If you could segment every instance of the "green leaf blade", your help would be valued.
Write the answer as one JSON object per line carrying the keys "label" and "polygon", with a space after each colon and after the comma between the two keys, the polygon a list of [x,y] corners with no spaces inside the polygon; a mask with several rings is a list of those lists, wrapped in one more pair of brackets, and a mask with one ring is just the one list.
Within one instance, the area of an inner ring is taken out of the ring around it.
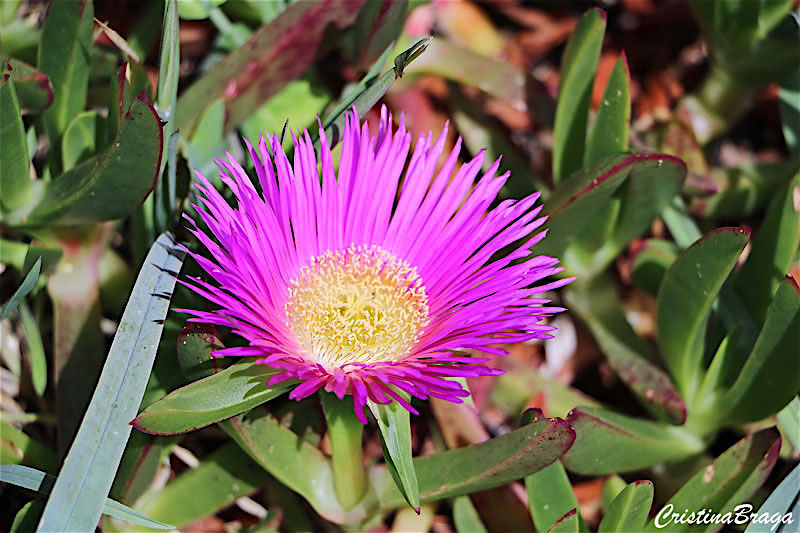
{"label": "green leaf blade", "polygon": [[719,400],[718,406],[723,410],[727,419],[740,422],[761,420],[778,412],[795,397],[800,386],[800,361],[797,356],[797,349],[800,344],[800,288],[797,283],[791,276],[787,276],[779,287],[768,313],[763,327],[752,350],[734,383]]}
{"label": "green leaf blade", "polygon": [[585,475],[601,475],[638,470],[663,462],[684,458],[698,453],[704,449],[704,444],[700,438],[680,427],[625,416],[603,408],[578,407],[574,409],[567,418],[577,435],[576,441],[564,456],[562,460],[567,469],[573,472]]}
{"label": "green leaf blade", "polygon": [[654,494],[652,481],[640,480],[629,484],[623,490],[612,502],[599,525],[598,533],[612,533],[626,531],[642,531],[647,521]]}
{"label": "green leaf blade", "polygon": [[391,404],[384,405],[369,403],[370,409],[377,420],[384,456],[393,479],[409,505],[419,514],[420,505],[419,486],[416,472],[414,467],[410,423],[410,413],[401,405],[394,400]]}
{"label": "green leaf blade", "polygon": [[631,108],[631,99],[629,81],[630,76],[626,57],[624,52],[615,65],[609,78],[595,122],[587,143],[584,165],[589,165],[604,157],[621,153],[626,151],[628,147],[629,127]]}
{"label": "green leaf blade", "polygon": [[580,168],[584,158],[588,115],[594,78],[600,54],[606,23],[605,13],[598,9],[591,9],[584,14],[568,42],[562,61],[558,104],[556,110],[553,137],[553,177],[556,184]]}
{"label": "green leaf blade", "polygon": [[140,273],[110,349],[103,371],[77,434],[67,455],[38,527],[38,531],[77,531],[94,529],[100,516],[104,499],[108,495],[131,429],[129,422],[135,414],[147,384],[169,304],[161,295],[172,293],[176,280],[169,272],[179,272],[183,261],[183,251],[178,248],[172,237],[165,234],[161,236],[151,250]]}
{"label": "green leaf blade", "polygon": [[146,408],[130,423],[141,431],[156,435],[169,435],[183,433],[204,427],[244,412],[287,392],[290,387],[296,384],[296,380],[288,380],[271,387],[266,384],[278,371],[251,361],[245,361],[233,365],[222,371],[175,390]]}
{"label": "green leaf blade", "polygon": [[[0,481],[16,485],[29,490],[37,492],[43,495],[47,495],[51,493],[57,478],[32,468],[18,465],[0,465]],[[133,524],[155,529],[164,530],[174,529],[175,526],[154,520],[110,498],[105,498],[101,513],[121,519]]]}
{"label": "green leaf blade", "polygon": [[15,212],[10,221],[14,225],[26,227],[80,225],[125,218],[137,209],[152,189],[156,181],[162,153],[162,127],[155,111],[147,97],[142,93],[133,102],[124,117],[122,125],[113,144],[101,153],[84,162],[47,184],[40,202],[31,210]]}
{"label": "green leaf blade", "polygon": [[664,276],[658,293],[656,314],[657,336],[662,355],[684,398],[690,402],[700,385],[704,348],[703,344],[708,316],[713,302],[749,239],[749,230],[738,228],[720,228],[706,235],[679,256]]}
{"label": "green leaf blade", "polygon": [[69,123],[76,114],[84,110],[88,88],[91,57],[93,22],[93,3],[89,0],[82,0],[78,2],[55,2],[51,4],[43,28],[39,47],[38,68],[49,76],[54,92],[53,104],[45,111],[44,117],[55,158],[60,158],[58,154],[61,144],[61,137]]}
{"label": "green leaf blade", "polygon": [[27,145],[26,134],[21,115],[20,107],[12,75],[13,69],[8,61],[4,61],[1,65],[4,71],[0,80],[0,115],[4,116],[0,124],[0,144],[3,148],[3,156],[0,162],[0,185],[3,191],[2,200],[0,204],[4,211],[10,211],[24,206],[31,198],[33,191],[30,176],[30,162]]}
{"label": "green leaf blade", "polygon": [[42,259],[39,257],[26,275],[23,281],[6,304],[0,310],[0,320],[7,318],[16,307],[20,305],[24,299],[34,288],[41,272]]}

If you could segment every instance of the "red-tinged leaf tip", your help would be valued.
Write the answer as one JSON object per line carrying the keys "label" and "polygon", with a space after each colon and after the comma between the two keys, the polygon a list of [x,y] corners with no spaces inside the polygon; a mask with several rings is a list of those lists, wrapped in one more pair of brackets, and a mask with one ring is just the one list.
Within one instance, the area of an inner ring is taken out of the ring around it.
{"label": "red-tinged leaf tip", "polygon": [[629,80],[630,80],[630,72],[628,59],[625,50],[622,50],[620,56],[623,62],[626,74]]}
{"label": "red-tinged leaf tip", "polygon": [[634,481],[634,483],[635,486],[647,485],[651,486],[654,484],[649,480],[638,480]]}
{"label": "red-tinged leaf tip", "polygon": [[786,281],[787,280],[792,284],[794,288],[798,293],[799,296],[800,294],[800,286],[797,281],[791,274],[787,274],[785,277]]}
{"label": "red-tinged leaf tip", "polygon": [[418,515],[420,515],[421,510],[420,506],[418,506],[414,508],[414,512]]}

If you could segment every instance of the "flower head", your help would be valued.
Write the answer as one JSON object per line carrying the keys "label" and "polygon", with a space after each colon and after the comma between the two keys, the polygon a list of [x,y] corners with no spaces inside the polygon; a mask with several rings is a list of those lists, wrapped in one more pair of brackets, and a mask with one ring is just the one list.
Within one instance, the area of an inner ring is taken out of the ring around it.
{"label": "flower head", "polygon": [[341,398],[351,395],[358,418],[365,422],[363,408],[368,400],[384,404],[394,400],[416,413],[404,397],[435,397],[458,402],[469,393],[448,377],[472,377],[502,373],[484,365],[490,358],[470,354],[505,354],[495,345],[548,337],[554,328],[541,322],[559,309],[536,295],[570,282],[566,279],[535,285],[545,278],[561,271],[556,258],[532,255],[531,249],[546,233],[533,233],[546,221],[534,207],[538,193],[518,201],[507,200],[490,209],[509,173],[497,176],[498,160],[476,181],[484,161],[483,152],[456,169],[461,139],[437,172],[436,168],[444,147],[446,132],[434,143],[431,134],[419,138],[409,159],[411,137],[402,121],[396,130],[385,107],[375,136],[354,112],[348,114],[343,133],[339,168],[335,169],[329,145],[320,127],[320,162],[307,132],[294,138],[294,162],[289,161],[276,137],[261,138],[257,148],[246,143],[257,173],[260,193],[234,158],[219,159],[220,177],[237,199],[234,207],[198,172],[199,205],[194,206],[210,233],[206,234],[190,218],[191,230],[211,256],[192,255],[215,283],[192,279],[183,283],[217,306],[213,311],[184,310],[198,321],[230,327],[250,345],[220,350],[213,355],[257,356],[259,362],[284,371],[271,378],[271,384],[295,377],[301,382],[289,395],[298,401],[323,387]]}

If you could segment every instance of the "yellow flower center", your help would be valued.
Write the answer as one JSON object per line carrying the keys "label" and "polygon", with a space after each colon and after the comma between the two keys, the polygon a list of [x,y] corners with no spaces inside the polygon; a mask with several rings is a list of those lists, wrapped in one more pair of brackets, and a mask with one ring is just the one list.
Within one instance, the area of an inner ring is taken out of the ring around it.
{"label": "yellow flower center", "polygon": [[333,252],[329,251],[313,259],[310,265],[303,267],[300,274],[291,284],[286,305],[287,323],[310,358],[330,370],[352,362],[372,363],[396,360],[408,354],[424,328],[429,323],[427,298],[422,281],[415,269],[378,246],[366,247],[352,246],[346,250]]}

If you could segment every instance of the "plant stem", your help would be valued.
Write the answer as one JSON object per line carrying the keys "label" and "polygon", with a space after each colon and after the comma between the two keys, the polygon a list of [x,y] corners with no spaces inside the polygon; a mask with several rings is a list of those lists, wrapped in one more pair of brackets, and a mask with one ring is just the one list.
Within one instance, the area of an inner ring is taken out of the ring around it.
{"label": "plant stem", "polygon": [[362,499],[366,492],[366,472],[363,462],[363,448],[362,444],[363,426],[356,417],[351,401],[339,400],[335,395],[322,391],[320,395],[322,405],[327,424],[332,453],[332,463],[334,479],[334,486],[338,500],[345,509],[350,509]]}

